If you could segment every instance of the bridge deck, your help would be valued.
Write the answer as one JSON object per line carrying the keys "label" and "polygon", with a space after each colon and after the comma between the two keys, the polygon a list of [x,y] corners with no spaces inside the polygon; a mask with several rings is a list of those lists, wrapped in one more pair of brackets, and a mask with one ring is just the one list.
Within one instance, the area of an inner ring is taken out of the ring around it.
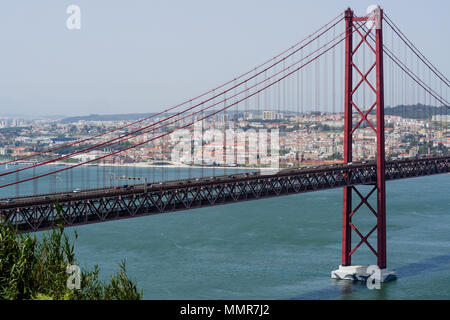
{"label": "bridge deck", "polygon": [[[32,232],[51,228],[60,221],[67,226],[72,226],[162,213],[257,199],[363,184],[372,184],[376,182],[376,166],[374,162],[362,163],[344,164],[311,168],[286,169],[273,174],[248,173],[225,176],[220,176],[197,179],[171,181],[160,184],[137,185],[127,189],[117,189],[111,188],[87,190],[75,193],[62,193],[18,198],[0,202],[0,215],[4,221],[14,224],[19,232]],[[450,172],[450,156],[442,157],[390,161],[386,163],[386,180],[402,179]]]}

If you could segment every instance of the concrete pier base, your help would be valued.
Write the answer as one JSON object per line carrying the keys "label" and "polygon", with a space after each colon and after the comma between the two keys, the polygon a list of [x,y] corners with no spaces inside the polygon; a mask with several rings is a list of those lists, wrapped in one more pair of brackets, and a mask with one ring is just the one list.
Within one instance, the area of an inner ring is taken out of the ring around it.
{"label": "concrete pier base", "polygon": [[379,280],[381,282],[386,282],[397,279],[396,274],[394,270],[384,269],[379,269],[375,266],[344,266],[340,265],[338,269],[331,272],[331,279],[346,280],[362,281],[366,282],[369,277],[373,274],[373,279]]}

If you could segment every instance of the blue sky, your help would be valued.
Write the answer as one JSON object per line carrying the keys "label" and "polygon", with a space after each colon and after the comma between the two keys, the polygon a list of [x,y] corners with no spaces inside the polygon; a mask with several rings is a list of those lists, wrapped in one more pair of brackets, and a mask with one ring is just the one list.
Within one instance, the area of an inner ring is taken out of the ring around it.
{"label": "blue sky", "polygon": [[[264,61],[298,41],[350,6],[360,15],[365,14],[366,7],[377,2],[361,0],[356,1],[320,0],[313,1],[285,0],[176,0],[27,0],[7,0],[0,2],[0,114],[53,115],[78,115],[94,113],[123,113],[156,111],[207,90]],[[395,22],[436,66],[446,75],[450,76],[449,45],[450,20],[447,16],[450,8],[449,1],[383,1],[377,1]],[[71,3],[81,7],[81,30],[70,31],[66,27],[66,9]]]}

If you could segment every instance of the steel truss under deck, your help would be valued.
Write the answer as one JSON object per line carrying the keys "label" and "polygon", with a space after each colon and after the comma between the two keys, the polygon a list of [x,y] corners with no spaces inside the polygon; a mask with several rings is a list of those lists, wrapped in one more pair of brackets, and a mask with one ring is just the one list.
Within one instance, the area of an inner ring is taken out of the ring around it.
{"label": "steel truss under deck", "polygon": [[[143,187],[120,191],[107,189],[103,191],[97,190],[65,198],[56,194],[54,198],[40,197],[19,198],[13,203],[0,203],[0,214],[4,223],[11,223],[16,227],[18,232],[31,232],[49,229],[62,222],[66,227],[163,213],[258,199],[323,190],[346,186],[353,187],[357,185],[373,185],[375,190],[377,179],[377,165],[371,162],[364,164],[339,165],[316,169],[294,169],[287,171],[281,171],[273,175],[240,175],[233,178],[225,177],[212,180],[203,179],[195,182],[181,181],[156,188],[150,188],[145,191]],[[385,180],[400,179],[446,173],[450,173],[450,157],[390,161],[386,163]],[[367,203],[367,198],[360,194],[361,204]],[[363,243],[366,238],[361,235],[361,241],[358,246]]]}

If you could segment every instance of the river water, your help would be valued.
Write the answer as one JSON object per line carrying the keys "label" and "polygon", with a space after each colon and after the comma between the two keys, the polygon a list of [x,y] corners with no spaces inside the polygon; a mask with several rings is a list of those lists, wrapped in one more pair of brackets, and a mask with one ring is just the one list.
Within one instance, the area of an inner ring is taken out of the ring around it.
{"label": "river water", "polygon": [[[397,270],[398,280],[383,284],[380,290],[370,290],[362,283],[332,280],[329,273],[340,264],[342,193],[339,189],[267,199],[89,225],[77,227],[79,235],[76,245],[77,258],[82,268],[91,268],[98,263],[102,278],[106,279],[114,272],[119,270],[119,263],[125,258],[129,275],[143,290],[145,299],[450,299],[450,174],[387,182],[387,219],[388,267]],[[353,221],[365,235],[375,223],[375,216],[366,209],[362,209],[355,214]],[[375,256],[363,245],[353,256],[353,264],[376,264]],[[369,239],[376,246],[376,236],[372,235]],[[359,237],[353,232],[355,246]],[[74,228],[68,228],[67,232],[73,235]]]}

